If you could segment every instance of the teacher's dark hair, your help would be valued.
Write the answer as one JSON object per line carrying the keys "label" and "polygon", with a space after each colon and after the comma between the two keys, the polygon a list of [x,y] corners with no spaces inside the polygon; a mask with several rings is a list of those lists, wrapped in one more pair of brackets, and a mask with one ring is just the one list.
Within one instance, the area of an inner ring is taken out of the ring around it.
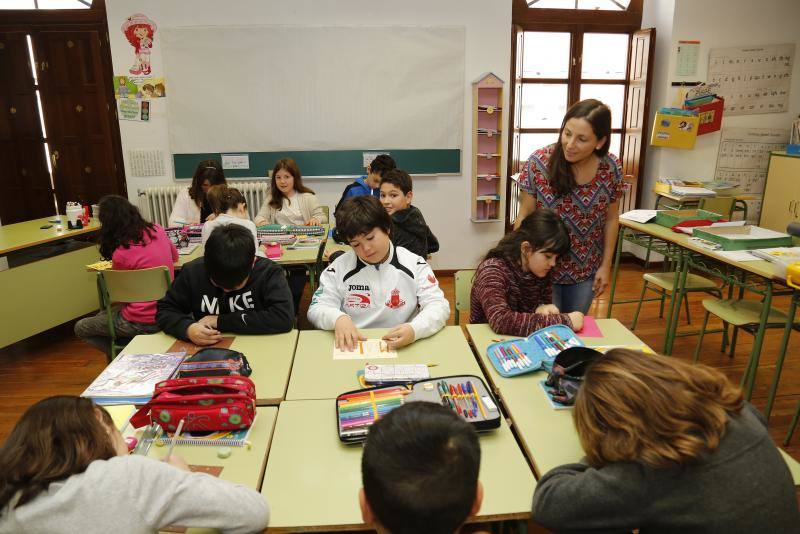
{"label": "teacher's dark hair", "polygon": [[601,158],[607,155],[610,144],[611,135],[611,112],[607,105],[596,99],[587,99],[576,103],[570,107],[563,119],[559,132],[559,136],[552,155],[549,160],[548,167],[549,182],[558,195],[567,195],[577,186],[571,165],[566,159],[561,141],[562,135],[567,122],[574,118],[586,120],[591,126],[594,133],[598,139],[606,138],[605,142],[600,149],[595,149],[595,154]]}

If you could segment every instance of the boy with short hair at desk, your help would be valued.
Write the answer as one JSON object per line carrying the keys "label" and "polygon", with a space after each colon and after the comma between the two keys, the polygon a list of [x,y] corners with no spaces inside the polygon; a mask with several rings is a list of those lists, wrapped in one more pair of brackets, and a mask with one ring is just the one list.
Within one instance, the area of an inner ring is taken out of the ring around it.
{"label": "boy with short hair at desk", "polygon": [[346,187],[341,197],[334,210],[334,214],[337,212],[344,201],[350,198],[367,195],[378,197],[380,196],[380,186],[382,178],[388,171],[396,168],[396,164],[393,158],[387,154],[379,154],[367,167],[367,175],[362,176]]}
{"label": "boy with short hair at desk", "polygon": [[282,269],[270,260],[256,256],[252,234],[245,227],[230,224],[216,228],[206,242],[204,257],[187,263],[165,296],[158,303],[157,322],[167,334],[200,345],[211,345],[221,341],[223,332],[243,334],[270,334],[286,332],[292,329],[294,313],[291,294]]}
{"label": "boy with short hair at desk", "polygon": [[426,257],[439,250],[439,242],[428,226],[420,210],[411,204],[413,197],[413,183],[411,177],[406,171],[399,169],[389,170],[383,177],[380,186],[380,200],[392,219],[394,230],[393,228],[392,242],[397,246],[401,246],[422,257]]}
{"label": "boy with short hair at desk", "polygon": [[480,463],[480,446],[477,435],[472,426],[449,409],[437,404],[428,402],[411,402],[392,411],[371,427],[364,447],[362,459],[362,488],[358,495],[364,521],[375,528],[379,533],[408,534],[424,532],[430,534],[451,534],[458,531],[468,517],[477,514],[483,498],[483,488],[478,479]]}
{"label": "boy with short hair at desk", "polygon": [[364,196],[346,200],[336,215],[337,229],[352,248],[336,259],[320,276],[320,285],[313,297],[308,313],[308,318],[316,328],[335,331],[335,346],[353,351],[359,340],[366,340],[359,328],[392,328],[383,338],[392,350],[408,345],[417,339],[429,337],[443,328],[450,314],[449,305],[430,267],[424,259],[401,247],[396,247],[391,243],[392,223],[387,212],[375,197]]}

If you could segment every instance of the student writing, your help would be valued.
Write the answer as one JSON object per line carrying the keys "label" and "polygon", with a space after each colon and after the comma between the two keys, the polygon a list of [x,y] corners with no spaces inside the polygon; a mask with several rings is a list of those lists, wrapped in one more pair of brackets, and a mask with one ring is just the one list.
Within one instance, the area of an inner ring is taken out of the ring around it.
{"label": "student writing", "polygon": [[207,198],[215,216],[213,220],[204,223],[201,234],[202,244],[204,245],[215,228],[229,224],[237,224],[251,232],[256,248],[256,255],[265,256],[258,240],[256,225],[249,219],[246,200],[239,190],[223,184],[208,189]]}
{"label": "student writing", "polygon": [[212,210],[205,196],[207,191],[213,186],[226,183],[225,176],[220,164],[214,160],[206,160],[199,163],[193,176],[191,186],[180,190],[177,196],[170,215],[168,223],[170,227],[202,223],[214,217]]}
{"label": "student writing", "polygon": [[569,251],[570,240],[566,225],[551,211],[543,208],[535,211],[522,222],[519,228],[503,237],[497,245],[488,252],[476,271],[471,291],[470,306],[470,323],[488,323],[494,332],[507,335],[526,336],[537,329],[556,324],[563,324],[579,331],[583,326],[583,314],[578,311],[563,314],[552,302],[552,279],[550,273],[558,258]]}
{"label": "student writing", "polygon": [[171,525],[217,528],[228,534],[241,534],[259,531],[266,527],[269,512],[263,497],[256,491],[206,474],[190,472],[186,462],[173,452],[168,463],[129,453],[125,443],[107,411],[85,398],[70,396],[55,396],[36,403],[23,414],[0,451],[0,534],[37,533],[58,534],[116,532],[130,534],[150,533]]}
{"label": "student writing", "polygon": [[324,270],[320,278],[320,286],[314,294],[308,313],[309,320],[318,328],[335,331],[336,347],[353,350],[358,341],[365,339],[359,328],[387,327],[392,329],[384,336],[390,348],[399,348],[419,339],[433,335],[445,325],[450,313],[449,305],[430,267],[424,259],[401,247],[396,247],[391,243],[392,223],[390,217],[378,200],[370,195],[350,199],[343,203],[336,215],[337,229],[353,248],[340,256]]}
{"label": "student writing", "polygon": [[207,240],[203,257],[187,263],[165,296],[158,302],[156,318],[160,327],[167,333],[180,339],[189,340],[198,345],[211,345],[221,340],[222,332],[246,334],[267,334],[287,332],[292,328],[294,311],[288,286],[283,271],[269,259],[256,256],[252,234],[240,225],[231,224],[217,227]]}

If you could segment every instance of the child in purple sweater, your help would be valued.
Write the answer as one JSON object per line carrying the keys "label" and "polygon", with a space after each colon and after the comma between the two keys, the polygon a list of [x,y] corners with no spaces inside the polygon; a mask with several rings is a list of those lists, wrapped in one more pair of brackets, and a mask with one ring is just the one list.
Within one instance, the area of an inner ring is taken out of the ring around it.
{"label": "child in purple sweater", "polygon": [[[169,269],[170,277],[174,277],[174,264],[178,259],[178,254],[174,245],[160,226],[145,221],[137,208],[122,196],[110,195],[101,199],[99,206],[100,212],[99,217],[102,227],[99,233],[99,245],[101,257],[112,260],[112,268],[116,270],[134,270],[165,266]],[[156,306],[155,301],[126,304],[114,310],[114,326],[117,337],[124,338],[132,338],[140,334],[149,334],[161,331],[155,322]],[[75,325],[75,335],[103,351],[110,357],[111,350],[106,310],[101,310],[97,315],[79,320]]]}
{"label": "child in purple sweater", "polygon": [[556,324],[564,324],[577,331],[583,327],[583,316],[582,312],[561,313],[552,303],[552,282],[549,273],[559,256],[569,251],[570,239],[566,226],[551,210],[538,209],[526,218],[518,229],[507,235],[488,253],[476,271],[471,292],[470,323],[488,323],[494,332],[507,335],[526,336],[541,328]]}

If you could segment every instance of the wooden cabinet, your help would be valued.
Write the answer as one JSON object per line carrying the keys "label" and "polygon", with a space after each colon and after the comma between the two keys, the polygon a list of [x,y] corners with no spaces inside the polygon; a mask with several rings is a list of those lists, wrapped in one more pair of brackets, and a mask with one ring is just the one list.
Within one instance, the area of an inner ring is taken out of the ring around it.
{"label": "wooden cabinet", "polygon": [[763,198],[759,226],[781,232],[785,232],[788,224],[794,221],[800,221],[800,156],[787,154],[782,152],[771,152],[767,178]]}
{"label": "wooden cabinet", "polygon": [[472,208],[471,218],[473,222],[496,222],[502,220],[501,201],[504,183],[501,171],[503,140],[503,81],[492,73],[487,73],[478,78],[473,84],[473,130],[472,149],[471,198]]}

